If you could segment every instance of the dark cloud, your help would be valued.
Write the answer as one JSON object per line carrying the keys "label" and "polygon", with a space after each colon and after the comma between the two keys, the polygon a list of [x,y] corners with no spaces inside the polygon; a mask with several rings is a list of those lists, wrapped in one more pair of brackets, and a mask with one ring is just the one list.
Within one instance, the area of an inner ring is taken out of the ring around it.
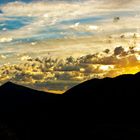
{"label": "dark cloud", "polygon": [[124,53],[124,49],[121,45],[120,47],[116,47],[114,50],[114,55],[119,55],[123,53]]}

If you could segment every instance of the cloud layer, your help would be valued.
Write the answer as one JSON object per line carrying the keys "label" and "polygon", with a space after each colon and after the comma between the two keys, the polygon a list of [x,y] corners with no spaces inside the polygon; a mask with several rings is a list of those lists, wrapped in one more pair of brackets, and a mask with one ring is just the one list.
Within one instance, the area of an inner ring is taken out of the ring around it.
{"label": "cloud layer", "polygon": [[[103,52],[92,54],[86,55],[81,57],[75,58],[71,56],[66,58],[67,59],[54,59],[47,57],[39,58],[32,58],[29,56],[22,56],[21,59],[22,62],[19,64],[12,64],[14,65],[9,64],[3,65],[0,69],[0,79],[1,83],[3,83],[9,80],[26,86],[40,90],[47,91],[56,91],[61,93],[78,84],[82,82],[90,79],[95,78],[114,77],[123,74],[133,74],[139,71],[140,69],[140,50],[137,48],[133,46],[126,50],[121,46],[114,48],[113,52],[108,49],[104,50]],[[5,56],[0,56],[2,60],[3,59],[7,59],[3,57]]]}

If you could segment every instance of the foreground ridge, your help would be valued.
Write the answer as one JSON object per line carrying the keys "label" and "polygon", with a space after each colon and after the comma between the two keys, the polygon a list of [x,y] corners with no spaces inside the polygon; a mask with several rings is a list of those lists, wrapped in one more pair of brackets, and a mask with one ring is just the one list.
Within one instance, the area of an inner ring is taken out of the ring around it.
{"label": "foreground ridge", "polygon": [[88,137],[95,139],[108,138],[112,139],[129,138],[135,138],[140,137],[140,116],[139,114],[140,102],[139,103],[140,98],[139,86],[140,80],[140,73],[133,75],[124,75],[114,78],[94,79],[90,80],[78,85],[61,95],[52,94],[33,90],[25,87],[14,84],[9,82],[0,87],[0,131],[3,133],[0,133],[0,137],[5,137],[5,139],[11,139],[28,140],[37,138],[38,139],[46,139],[51,136],[52,139],[57,135],[58,138],[69,137],[87,138]]}

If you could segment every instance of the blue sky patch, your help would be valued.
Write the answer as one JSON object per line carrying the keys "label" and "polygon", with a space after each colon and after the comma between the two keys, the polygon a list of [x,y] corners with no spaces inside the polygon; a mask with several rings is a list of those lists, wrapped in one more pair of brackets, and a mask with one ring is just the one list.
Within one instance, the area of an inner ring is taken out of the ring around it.
{"label": "blue sky patch", "polygon": [[25,17],[8,17],[9,19],[1,21],[0,22],[0,30],[6,29],[7,30],[11,30],[20,29],[20,28],[25,26],[31,23],[32,19],[33,18]]}
{"label": "blue sky patch", "polygon": [[32,0],[0,0],[0,4],[5,4],[9,2],[21,1],[24,2],[32,2]]}

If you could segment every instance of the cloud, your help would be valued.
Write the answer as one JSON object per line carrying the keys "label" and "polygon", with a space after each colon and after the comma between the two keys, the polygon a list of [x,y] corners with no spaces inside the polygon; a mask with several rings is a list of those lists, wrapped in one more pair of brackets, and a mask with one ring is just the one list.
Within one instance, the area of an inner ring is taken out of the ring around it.
{"label": "cloud", "polygon": [[[15,82],[17,82],[23,85],[27,85],[31,87],[33,87],[37,89],[44,90],[45,86],[49,91],[49,89],[58,90],[64,91],[79,83],[93,78],[97,78],[112,77],[122,74],[135,73],[139,71],[140,65],[139,56],[140,58],[140,51],[134,48],[129,48],[128,50],[124,50],[123,47],[116,47],[113,52],[109,51],[106,51],[98,53],[86,55],[81,57],[75,58],[71,56],[66,58],[67,59],[54,59],[47,57],[39,58],[32,58],[29,56],[21,56],[21,63],[12,65],[10,64],[1,66],[0,69],[0,81],[3,82],[6,80],[11,80]],[[116,55],[116,51],[117,49],[117,53]],[[2,58],[5,59],[7,58]]]}
{"label": "cloud", "polygon": [[[127,19],[127,17],[131,10],[136,11],[135,5],[136,6],[140,4],[136,4],[136,0],[130,2],[115,0],[117,1],[109,0],[90,0],[82,2],[75,3],[71,3],[67,1],[52,2],[42,1],[38,1],[29,3],[17,2],[10,3],[0,6],[0,7],[3,12],[1,19],[5,20],[3,19],[6,17],[13,17],[10,19],[12,22],[12,18],[18,18],[22,17],[27,18],[33,18],[28,25],[24,26],[19,29],[13,30],[7,30],[0,35],[1,38],[7,38],[12,37],[14,42],[14,40],[31,40],[35,38],[34,40],[41,40],[41,38],[49,39],[53,38],[63,38],[67,37],[67,38],[71,37],[87,36],[95,34],[108,34],[122,32],[125,26],[126,33],[128,31],[136,30],[136,27],[139,27],[140,22],[139,18],[133,18],[137,13],[132,14]],[[118,24],[112,24],[113,19],[116,14],[115,11],[121,11],[117,8],[114,8],[113,11],[111,10],[115,5],[122,6],[124,2],[129,3],[130,6],[122,9],[122,13],[116,16],[122,15]],[[55,35],[51,32],[55,32],[47,28],[52,28],[56,30]],[[133,29],[131,24],[130,20],[134,21],[133,22]],[[126,9],[129,13],[123,13]],[[69,23],[70,24],[66,24],[66,22]],[[86,22],[83,21],[88,21]],[[29,41],[24,41],[27,42]]]}
{"label": "cloud", "polygon": [[6,59],[6,56],[4,55],[0,55],[0,59]]}
{"label": "cloud", "polygon": [[0,43],[9,42],[13,41],[12,40],[12,38],[8,37],[10,38],[0,38]]}
{"label": "cloud", "polygon": [[137,2],[139,1],[137,0],[114,0],[116,1],[112,0],[104,0],[108,3],[113,3],[115,5],[119,5],[120,6],[130,4]]}
{"label": "cloud", "polygon": [[115,9],[115,8],[119,9],[123,8],[124,9],[128,9],[126,8],[133,9],[135,6],[136,8],[136,5],[140,3],[139,0],[101,0],[102,6],[101,4],[101,8],[103,6],[105,8]]}

